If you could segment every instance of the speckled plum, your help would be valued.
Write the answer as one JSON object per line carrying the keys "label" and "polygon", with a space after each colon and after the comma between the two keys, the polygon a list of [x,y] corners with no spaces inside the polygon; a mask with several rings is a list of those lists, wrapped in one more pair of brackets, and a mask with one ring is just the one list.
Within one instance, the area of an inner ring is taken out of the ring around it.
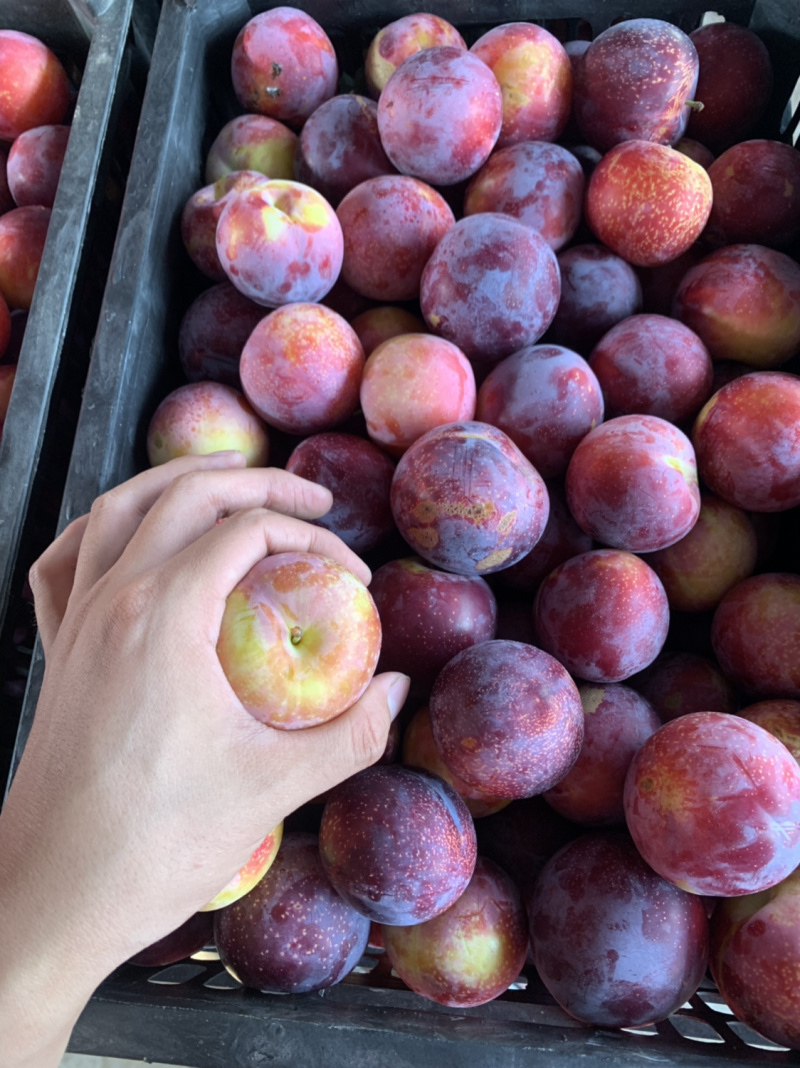
{"label": "speckled plum", "polygon": [[371,178],[396,173],[383,148],[380,138],[377,119],[377,104],[368,98],[354,93],[337,95],[320,105],[304,124],[297,142],[294,163],[294,179],[316,188],[334,207],[354,187]]}
{"label": "speckled plum", "polygon": [[484,575],[510,565],[529,552],[542,535],[550,511],[545,482],[506,434],[482,422],[467,421],[434,428],[415,441],[399,460],[392,485],[391,504],[397,528],[411,547],[431,564],[459,574]]}
{"label": "speckled plum", "polygon": [[682,277],[673,301],[672,314],[699,335],[708,349],[713,360],[734,360],[761,369],[778,367],[800,351],[800,264],[784,253],[755,244],[728,245],[708,255]]}
{"label": "speckled plum", "polygon": [[501,128],[503,107],[501,88],[489,67],[477,57],[457,46],[436,46],[409,56],[389,78],[378,100],[378,122],[381,139],[387,155],[398,171],[440,186],[453,185],[468,178],[482,166],[495,146]]}
{"label": "speckled plum", "polygon": [[364,364],[363,350],[354,331],[340,315],[322,305],[308,302],[287,305],[272,312],[255,327],[243,349],[240,364],[240,373],[243,390],[253,406],[267,423],[290,433],[306,435],[332,429],[357,409],[359,387]]}
{"label": "speckled plum", "polygon": [[526,345],[535,343],[545,332],[555,316],[561,293],[560,272],[555,254],[541,235],[508,216],[491,212],[467,217],[458,221],[442,239],[426,265],[421,281],[420,302],[423,317],[431,330],[458,345],[471,360],[495,363]]}
{"label": "speckled plum", "polygon": [[425,323],[419,316],[401,306],[392,304],[368,308],[349,321],[358,336],[367,358],[381,343],[402,334],[425,333]]}
{"label": "speckled plum", "polygon": [[561,276],[561,298],[546,339],[573,349],[587,357],[594,346],[609,329],[622,320],[640,311],[642,307],[642,288],[636,273],[627,262],[603,246],[594,244],[583,244],[570,247],[560,252],[557,257]]}
{"label": "speckled plum", "polygon": [[583,529],[605,545],[634,552],[651,552],[670,545],[684,537],[694,526],[700,512],[700,496],[695,455],[689,438],[674,425],[658,417],[645,415],[627,415],[610,419],[587,434],[574,450],[566,475],[566,493],[570,511]]}
{"label": "speckled plum", "polygon": [[365,77],[370,94],[377,100],[382,90],[395,70],[410,56],[424,49],[439,46],[453,46],[466,51],[466,44],[458,30],[443,18],[429,13],[417,12],[402,17],[383,27],[371,41],[365,60]]}
{"label": "speckled plum", "polygon": [[690,113],[687,103],[697,88],[699,68],[697,52],[691,38],[675,25],[660,19],[640,18],[622,21],[608,28],[595,38],[576,65],[573,101],[574,115],[586,141],[603,153],[621,142],[639,140],[668,145],[678,140],[685,132]]}
{"label": "speckled plum", "polygon": [[30,34],[10,29],[1,29],[0,34],[0,80],[5,88],[0,106],[0,140],[11,142],[23,132],[39,126],[63,123],[68,111],[70,102],[69,79],[59,59],[43,41]]}
{"label": "speckled plum", "polygon": [[350,191],[338,205],[337,214],[344,235],[343,280],[356,291],[369,298],[383,302],[412,300],[418,298],[422,273],[435,248],[455,222],[453,212],[441,195],[424,182],[404,175],[386,175],[366,180]]}
{"label": "speckled plum", "polygon": [[473,819],[483,818],[500,810],[510,803],[509,799],[494,797],[467,783],[450,770],[443,760],[436,746],[431,723],[429,706],[425,704],[417,709],[404,731],[402,746],[402,762],[405,766],[420,768],[438,776],[451,785],[463,799]]}
{"label": "speckled plum", "polygon": [[550,506],[549,517],[542,536],[530,552],[517,563],[498,572],[498,579],[507,587],[533,594],[543,579],[557,566],[569,558],[591,550],[593,546],[593,539],[579,527],[569,511],[562,480],[551,480],[547,484]]}
{"label": "speckled plum", "polygon": [[182,318],[178,338],[178,354],[183,371],[189,381],[213,380],[241,389],[239,363],[243,347],[255,327],[268,312],[264,307],[251,301],[237,290],[231,283],[226,281],[203,291],[191,304]]}
{"label": "speckled plum", "polygon": [[695,993],[705,972],[708,956],[708,922],[703,901],[664,880],[644,862],[626,833],[605,831],[588,834],[567,845],[548,861],[528,901],[532,951],[536,969],[552,996],[568,1013],[585,1023],[605,1027],[632,1027],[665,1019]]}
{"label": "speckled plum", "polygon": [[584,207],[585,219],[597,239],[635,267],[652,267],[669,262],[688,250],[700,236],[708,219],[712,202],[712,185],[707,171],[687,156],[667,146],[640,140],[628,140],[611,148],[593,171],[587,185]]}
{"label": "speckled plum", "polygon": [[412,991],[440,1004],[457,1007],[482,1005],[503,993],[518,977],[525,962],[528,946],[527,916],[519,891],[509,876],[490,860],[479,856],[472,879],[461,897],[443,914],[423,923],[405,927],[383,925],[382,932],[385,949],[394,970]]}
{"label": "speckled plum", "polygon": [[555,252],[572,240],[581,219],[585,181],[582,166],[573,154],[561,146],[541,141],[532,141],[512,145],[494,152],[470,181],[464,195],[463,214],[470,215],[485,212],[498,212],[509,215],[540,233]]}
{"label": "speckled plum", "polygon": [[217,253],[226,275],[238,289],[253,300],[269,308],[293,302],[318,301],[329,293],[340,273],[343,256],[343,234],[334,210],[316,190],[297,182],[265,179],[263,183],[230,196],[219,218],[216,234]]}
{"label": "speckled plum", "polygon": [[218,282],[226,281],[228,276],[220,261],[216,244],[216,231],[219,218],[230,194],[253,187],[263,182],[264,176],[252,169],[232,172],[193,193],[186,203],[181,216],[181,235],[184,246],[191,260],[204,275]]}
{"label": "speckled plum", "polygon": [[587,433],[604,420],[604,402],[600,384],[588,363],[575,352],[557,345],[540,344],[522,348],[496,365],[481,384],[477,397],[476,418],[499,428],[509,436],[544,478],[554,478],[564,474],[575,449]]}
{"label": "speckled plum", "polygon": [[652,663],[665,643],[669,622],[669,607],[663,587],[654,571],[640,558],[630,553],[612,549],[599,549],[573,557],[554,569],[539,586],[534,606],[534,619],[539,643],[577,677],[588,681],[604,683],[623,681]]}
{"label": "speckled plum", "polygon": [[713,492],[728,502],[746,510],[772,512],[784,511],[800,504],[800,377],[782,372],[759,371],[741,376],[730,382],[711,397],[698,415],[692,433],[700,476]]}
{"label": "speckled plum", "polygon": [[21,309],[26,311],[30,309],[45,243],[52,209],[39,205],[15,208],[0,216],[0,292],[10,309]]}
{"label": "speckled plum", "polygon": [[240,103],[245,110],[266,115],[294,126],[300,126],[320,104],[335,95],[338,79],[338,62],[332,43],[318,22],[301,10],[288,6],[279,6],[257,14],[246,23],[235,40],[231,56],[231,73],[234,90]]}
{"label": "speckled plum", "polygon": [[390,504],[390,491],[394,468],[392,460],[371,442],[349,433],[328,432],[310,435],[296,446],[286,462],[286,470],[331,489],[334,504],[326,515],[314,521],[316,525],[335,532],[351,549],[360,554],[376,547],[395,529]]}
{"label": "speckled plum", "polygon": [[401,926],[422,922],[442,913],[462,895],[472,876],[477,856],[474,825],[464,802],[450,785],[430,773],[397,765],[368,767],[333,790],[323,812],[319,838],[320,854],[326,873],[342,898],[371,920]]}
{"label": "speckled plum", "polygon": [[411,692],[426,700],[437,675],[449,660],[466,647],[494,638],[497,624],[497,607],[494,595],[487,582],[478,576],[457,575],[427,566],[417,557],[407,557],[387,562],[375,570],[370,587],[381,621],[383,635],[378,671],[402,671],[411,678]]}
{"label": "speckled plum", "polygon": [[713,371],[711,359],[705,346],[698,336],[678,321],[661,315],[642,314],[631,316],[611,328],[596,345],[589,358],[589,363],[601,386],[609,417],[636,413],[656,416],[677,424],[694,417],[711,394]]}
{"label": "speckled plum", "polygon": [[688,714],[663,725],[635,754],[626,779],[624,802],[628,828],[645,861],[663,877],[695,894],[732,897],[764,890],[786,877],[800,862],[800,767],[785,747],[766,730],[738,716],[708,711]]}
{"label": "speckled plum", "polygon": [[672,650],[668,650],[661,653],[651,665],[628,680],[628,684],[644,696],[655,708],[662,722],[667,722],[689,713],[701,711],[714,711],[722,713],[736,713],[738,705],[737,692],[713,660],[696,653]]}
{"label": "speckled plum", "polygon": [[767,730],[782,742],[800,764],[800,701],[785,699],[772,699],[751,704],[740,710],[739,715],[757,724]]}
{"label": "speckled plum", "polygon": [[210,147],[205,166],[205,179],[207,184],[212,184],[231,172],[247,170],[253,171],[271,179],[293,179],[297,135],[282,123],[265,115],[248,114],[235,117],[224,125]]}
{"label": "speckled plum", "polygon": [[711,642],[722,669],[733,682],[748,693],[761,697],[779,697],[800,699],[800,575],[779,572],[754,575],[735,586],[725,595],[714,613],[711,630]]}
{"label": "speckled plum", "polygon": [[467,648],[449,661],[438,676],[431,693],[430,710],[432,728],[438,750],[448,767],[466,782],[493,796],[515,799],[542,793],[561,779],[576,762],[583,738],[584,716],[577,688],[567,671],[552,655],[525,643],[499,639]]}
{"label": "speckled plum", "polygon": [[10,191],[17,206],[40,205],[52,208],[56,193],[71,128],[65,125],[44,125],[20,133],[11,146],[7,164],[7,178]]}
{"label": "speckled plum", "polygon": [[458,347],[447,340],[425,333],[399,335],[381,344],[366,360],[360,388],[360,402],[370,438],[393,456],[399,456],[424,433],[438,426],[474,418],[476,409],[476,385],[472,366]]}
{"label": "speckled plum", "polygon": [[561,780],[543,794],[545,800],[564,817],[586,826],[601,827],[625,824],[623,797],[625,778],[630,763],[636,751],[662,724],[652,705],[632,688],[618,683],[605,685],[580,683],[579,692],[584,712],[584,733],[582,746],[576,762]]}
{"label": "speckled plum", "polygon": [[672,609],[685,612],[712,611],[729,589],[752,574],[757,562],[757,539],[752,524],[744,511],[717,497],[704,493],[701,498],[700,514],[696,523],[684,538],[664,549],[648,554],[648,562],[661,579]]}
{"label": "speckled plum", "polygon": [[323,870],[316,835],[295,832],[286,835],[275,862],[257,886],[237,902],[219,911],[215,920],[215,940],[222,965],[245,986],[261,990],[298,994],[327,988],[341,981],[355,966],[366,948],[370,925],[368,920],[349,906],[335,891]]}
{"label": "speckled plum", "polygon": [[184,455],[200,455],[223,450],[237,449],[245,455],[248,466],[265,466],[270,452],[267,428],[240,391],[218,382],[198,381],[176,388],[159,404],[150,421],[147,433],[147,454],[152,467]]}

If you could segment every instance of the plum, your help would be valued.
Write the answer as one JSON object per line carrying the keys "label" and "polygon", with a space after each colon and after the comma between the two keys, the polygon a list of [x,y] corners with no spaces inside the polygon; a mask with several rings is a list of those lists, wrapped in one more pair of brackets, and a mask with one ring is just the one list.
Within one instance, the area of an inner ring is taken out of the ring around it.
{"label": "plum", "polygon": [[39,205],[14,208],[0,217],[0,292],[10,309],[21,309],[26,311],[30,309],[43,252],[52,209]]}
{"label": "plum", "polygon": [[458,30],[443,18],[429,13],[412,13],[385,25],[375,36],[369,46],[365,60],[365,78],[371,96],[377,100],[392,74],[410,56],[424,49],[439,46],[453,46],[466,51],[466,44]]}
{"label": "plum", "polygon": [[214,912],[200,912],[194,913],[179,927],[154,943],[129,958],[128,963],[147,967],[164,967],[184,959],[203,949],[207,944],[213,941],[214,925]]}
{"label": "plum", "polygon": [[30,34],[3,28],[0,32],[0,82],[4,87],[0,108],[0,140],[11,142],[23,132],[36,127],[63,123],[68,111],[70,102],[70,89],[67,74],[58,58],[41,40]]}
{"label": "plum", "polygon": [[269,178],[290,180],[294,178],[294,157],[296,149],[297,135],[281,122],[261,114],[248,114],[236,117],[224,125],[210,147],[205,166],[205,180],[207,184],[214,184],[231,172],[252,171]]}
{"label": "plum", "polygon": [[54,202],[71,128],[65,125],[44,125],[20,133],[11,146],[7,164],[7,177],[9,189],[17,206],[40,205],[51,208]]}
{"label": "plum", "polygon": [[417,315],[401,306],[390,304],[369,308],[351,319],[350,323],[361,341],[366,358],[382,343],[402,334],[425,333],[425,322]]}
{"label": "plum", "polygon": [[218,282],[227,280],[227,275],[220,261],[216,244],[216,229],[219,218],[230,194],[257,185],[264,180],[262,175],[253,170],[241,170],[229,173],[214,182],[196,191],[185,204],[181,217],[181,236],[186,250],[196,267],[208,277]]}
{"label": "plum", "polygon": [[670,650],[661,653],[652,664],[629,679],[628,684],[639,692],[653,705],[663,723],[691,712],[708,711],[735,713],[737,709],[737,695],[732,685],[713,661],[696,653]]}
{"label": "plum", "polygon": [[800,701],[783,699],[771,699],[752,704],[740,710],[739,715],[757,724],[767,730],[781,741],[800,764]]}
{"label": "plum", "polygon": [[237,388],[241,388],[239,369],[241,353],[251,333],[268,311],[240,293],[231,283],[226,281],[203,291],[188,308],[181,321],[178,338],[178,355],[184,373],[189,381],[213,380]]}

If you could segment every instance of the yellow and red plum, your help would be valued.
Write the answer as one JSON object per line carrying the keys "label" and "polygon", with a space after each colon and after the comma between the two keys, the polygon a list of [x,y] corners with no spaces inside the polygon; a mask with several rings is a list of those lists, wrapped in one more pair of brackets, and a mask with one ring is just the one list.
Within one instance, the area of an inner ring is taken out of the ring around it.
{"label": "yellow and red plum", "polygon": [[334,532],[354,551],[361,554],[377,546],[395,530],[390,504],[390,491],[394,468],[392,460],[373,443],[352,434],[337,432],[312,434],[295,446],[286,463],[286,470],[331,489],[334,504],[325,515],[313,521],[318,525]]}
{"label": "yellow and red plum", "polygon": [[662,584],[653,570],[640,558],[631,553],[613,549],[597,549],[571,558],[554,569],[540,585],[534,605],[534,621],[539,644],[577,677],[590,682],[607,683],[624,681],[653,662],[665,644],[669,623],[669,606]]}
{"label": "yellow and red plum", "polygon": [[626,779],[624,799],[627,827],[644,859],[660,875],[693,894],[727,897],[756,893],[780,882],[800,863],[800,767],[783,744],[763,728],[736,715],[707,711],[687,714],[665,724],[645,742],[633,758]]}
{"label": "yellow and red plum", "polygon": [[708,921],[703,901],[662,879],[642,859],[627,834],[605,831],[587,834],[564,847],[547,862],[527,902],[534,964],[547,989],[566,1012],[587,1024],[608,1027],[634,1027],[665,1019],[695,993],[706,970],[709,940]]}
{"label": "yellow and red plum", "polygon": [[738,377],[724,386],[712,396],[697,416],[692,433],[700,476],[712,492],[735,506],[753,512],[773,512],[786,511],[800,504],[800,378],[788,373],[759,371]]}
{"label": "yellow and red plum", "polygon": [[437,677],[430,696],[430,717],[437,748],[446,765],[464,781],[487,794],[512,799],[527,797],[549,790],[568,772],[578,757],[583,739],[584,715],[578,690],[566,669],[551,655],[526,643],[497,639],[469,647],[450,660]]}
{"label": "yellow and red plum", "polygon": [[411,990],[439,1004],[458,1007],[482,1005],[503,993],[518,977],[525,962],[528,946],[527,916],[519,890],[508,875],[491,860],[478,856],[472,879],[461,897],[442,914],[425,922],[408,926],[382,926],[383,943],[394,970]]}
{"label": "yellow and red plum", "polygon": [[380,618],[368,590],[357,577],[339,563],[315,553],[285,552],[261,560],[237,585],[227,599],[216,649],[225,675],[239,700],[256,719],[280,729],[296,729],[326,722],[352,706],[365,691],[377,666],[381,640]]}
{"label": "yellow and red plum", "polygon": [[715,611],[711,628],[711,640],[714,651],[722,669],[735,685],[754,696],[800,699],[800,575],[788,573],[766,573],[752,576],[734,586],[723,598]]}
{"label": "yellow and red plum", "polygon": [[552,323],[559,302],[561,290],[559,266],[555,254],[541,235],[508,216],[494,211],[461,218],[442,238],[423,271],[420,289],[420,305],[424,319],[431,330],[458,345],[469,359],[491,364],[538,340]]}
{"label": "yellow and red plum", "polygon": [[271,179],[294,180],[294,160],[298,136],[282,123],[265,115],[248,114],[235,117],[224,125],[210,147],[205,166],[205,180],[207,184],[214,184],[231,172],[252,171]]}
{"label": "yellow and red plum", "polygon": [[782,742],[800,764],[800,701],[785,699],[773,699],[758,702],[747,706],[740,711],[739,715],[757,724],[767,730]]}
{"label": "yellow and red plum", "polygon": [[225,907],[238,900],[250,891],[262,878],[272,865],[278,853],[283,837],[283,822],[268,833],[246,863],[211,901],[200,910],[204,912],[212,912]]}
{"label": "yellow and red plum", "polygon": [[366,180],[347,193],[336,210],[343,234],[344,246],[342,278],[355,291],[371,299],[384,302],[415,300],[419,295],[422,272],[440,240],[455,223],[453,212],[440,193],[424,182],[404,175],[384,175]]}
{"label": "yellow and red plum", "polygon": [[391,76],[378,99],[378,124],[384,151],[399,172],[441,186],[454,185],[470,177],[482,166],[495,146],[501,129],[503,108],[501,87],[489,67],[474,55],[457,46],[437,46],[411,54]]}
{"label": "yellow and red plum", "polygon": [[238,289],[253,300],[268,307],[275,307],[293,302],[318,301],[330,292],[340,273],[343,256],[343,238],[341,226],[334,210],[318,192],[298,182],[264,179],[263,183],[241,191],[227,199],[217,225],[216,236],[217,252],[225,273]]}
{"label": "yellow and red plum", "polygon": [[178,356],[185,376],[191,382],[209,380],[240,388],[239,363],[243,347],[256,326],[267,313],[266,309],[245,297],[230,282],[226,281],[201,292],[188,308],[181,321],[178,338]]}
{"label": "yellow and red plum", "polygon": [[310,833],[296,832],[286,835],[275,863],[263,879],[245,897],[215,914],[214,934],[221,962],[230,973],[247,987],[275,992],[300,994],[327,988],[341,981],[355,966],[366,949],[370,925],[368,920],[350,907],[331,886],[320,861],[317,837]]}
{"label": "yellow and red plum", "polygon": [[423,320],[417,315],[402,306],[389,304],[369,308],[351,319],[350,323],[361,341],[366,358],[382,343],[402,334],[424,333],[426,328]]}
{"label": "yellow and red plum", "polygon": [[712,660],[697,653],[669,650],[661,653],[651,665],[628,680],[628,684],[645,697],[654,707],[662,722],[667,722],[689,713],[703,711],[714,711],[722,713],[736,713],[738,704],[736,691],[730,682]]}
{"label": "yellow and red plum", "polygon": [[30,310],[42,256],[52,209],[39,205],[32,205],[13,209],[0,216],[0,292],[10,309]]}
{"label": "yellow and red plum", "polygon": [[70,102],[69,80],[61,63],[54,53],[38,38],[29,34],[9,29],[1,29],[0,34],[0,84],[4,86],[0,104],[0,141],[13,142],[21,133],[36,127],[63,123],[68,111]]}
{"label": "yellow and red plum", "polygon": [[559,345],[541,344],[524,347],[498,363],[483,381],[478,392],[476,418],[497,427],[510,437],[543,478],[554,478],[564,474],[575,449],[588,432],[603,421],[604,403],[601,387],[593,370],[580,355]]}
{"label": "yellow and red plum", "polygon": [[401,456],[411,444],[429,430],[445,424],[474,419],[476,408],[476,385],[472,366],[458,347],[445,339],[425,333],[397,335],[377,347],[366,360],[360,388],[360,402],[370,439],[393,456]]}
{"label": "yellow and red plum", "polygon": [[317,107],[336,93],[339,72],[336,54],[329,38],[317,21],[301,10],[288,6],[279,6],[257,14],[244,25],[234,43],[231,56],[231,73],[234,91],[243,108],[284,122],[291,126],[301,126]]}
{"label": "yellow and red plum", "polygon": [[242,170],[228,173],[211,184],[196,191],[185,204],[181,217],[181,235],[184,246],[193,263],[203,274],[217,282],[227,281],[228,276],[219,259],[216,242],[216,231],[219,218],[230,194],[256,186],[264,181],[264,176],[253,170]]}
{"label": "yellow and red plum", "polygon": [[566,492],[569,508],[579,525],[596,540],[608,546],[634,552],[651,552],[668,546],[684,537],[694,526],[700,512],[700,495],[695,454],[689,438],[674,425],[656,416],[626,414],[607,421],[589,432],[576,447],[566,472]]}
{"label": "yellow and red plum", "polygon": [[10,191],[17,206],[41,205],[52,209],[54,202],[71,128],[65,125],[45,125],[30,129],[20,134],[11,145],[7,163],[7,179]]}
{"label": "yellow and red plum", "polygon": [[450,659],[465,648],[494,638],[497,624],[497,607],[494,595],[488,583],[478,576],[459,575],[429,567],[416,556],[389,561],[375,570],[370,587],[381,621],[383,637],[378,671],[399,671],[410,676],[410,691],[425,700],[438,674]]}
{"label": "yellow and red plum", "polygon": [[323,812],[319,841],[323,867],[340,896],[369,919],[383,924],[410,925],[434,918],[452,905],[466,889],[474,871],[477,855],[474,824],[465,804],[454,789],[436,775],[399,765],[368,767],[333,790]]}
{"label": "yellow and red plum", "polygon": [[304,435],[330,430],[354,413],[358,405],[360,384],[364,365],[363,350],[355,332],[339,314],[321,304],[301,302],[279,307],[260,321],[251,334],[243,349],[239,368],[243,389],[251,404],[267,423],[289,433]]}
{"label": "yellow and red plum", "polygon": [[485,575],[515,563],[530,551],[542,535],[550,512],[545,481],[506,434],[485,423],[470,421],[437,426],[416,440],[398,461],[391,490],[391,504],[396,526],[412,549],[434,566],[468,576]]}
{"label": "yellow and red plum", "polygon": [[151,466],[156,466],[180,456],[199,455],[234,449],[243,453],[250,467],[264,467],[270,454],[267,428],[240,391],[219,382],[197,381],[177,388],[161,402],[152,416],[147,433],[147,454]]}
{"label": "yellow and red plum", "polygon": [[371,96],[377,100],[393,72],[411,55],[431,47],[450,46],[466,50],[466,44],[457,29],[440,16],[419,12],[404,16],[383,27],[375,36],[371,42],[365,58],[365,78]]}

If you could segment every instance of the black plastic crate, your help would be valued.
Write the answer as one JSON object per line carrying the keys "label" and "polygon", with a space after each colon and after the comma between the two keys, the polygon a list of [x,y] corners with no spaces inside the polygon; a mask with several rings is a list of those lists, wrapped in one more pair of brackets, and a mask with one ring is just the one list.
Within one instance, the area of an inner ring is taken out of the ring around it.
{"label": "black plastic crate", "polygon": [[[134,0],[5,0],[0,7],[0,28],[18,30],[38,36],[57,54],[78,90],[69,142],[17,368],[16,380],[0,446],[0,751],[0,779],[5,780],[11,760],[34,633],[33,612],[23,595],[27,569],[55,535],[62,493],[86,374],[138,119],[136,94],[131,87],[139,76],[139,105],[148,61],[146,7],[140,10],[141,32],[133,36]],[[153,0],[150,35],[151,47],[157,9]]]}
{"label": "black plastic crate", "polygon": [[[378,957],[367,958],[343,983],[319,995],[269,996],[239,988],[210,951],[170,969],[119,968],[98,990],[76,1026],[70,1046],[73,1051],[211,1068],[271,1065],[311,1068],[422,1068],[516,1068],[580,1063],[592,1067],[625,1061],[693,1066],[800,1063],[800,1054],[775,1047],[735,1020],[709,984],[667,1022],[629,1032],[585,1027],[560,1010],[533,974],[491,1004],[472,1010],[447,1010],[409,992]],[[229,72],[231,46],[240,28],[255,12],[276,5],[262,0],[164,0],[128,185],[62,506],[60,527],[88,510],[95,497],[145,467],[144,436],[151,414],[166,392],[180,382],[176,340],[181,316],[201,286],[182,248],[178,221],[187,198],[203,184],[204,155],[223,123],[241,111],[233,96]],[[800,71],[800,6],[796,0],[722,0],[714,5],[693,0],[443,0],[427,7],[456,24],[470,41],[490,25],[510,21],[589,20],[596,34],[621,15],[666,18],[691,31],[710,5],[726,18],[757,30],[769,48],[776,68],[775,94],[762,130],[764,136],[797,139],[797,103],[790,102]],[[421,7],[409,0],[297,0],[327,30],[339,54],[341,69],[354,74],[373,35],[384,24]],[[19,758],[33,715],[43,669],[41,650],[36,649],[15,757]]]}

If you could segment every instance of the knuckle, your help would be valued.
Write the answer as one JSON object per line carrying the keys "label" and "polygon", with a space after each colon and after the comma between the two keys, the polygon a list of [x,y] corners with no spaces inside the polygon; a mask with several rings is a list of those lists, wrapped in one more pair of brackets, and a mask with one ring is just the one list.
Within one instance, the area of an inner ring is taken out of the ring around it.
{"label": "knuckle", "polygon": [[105,613],[105,624],[109,638],[113,640],[129,636],[134,637],[146,628],[148,617],[156,597],[152,581],[147,578],[139,578],[117,589],[108,600]]}
{"label": "knuckle", "polygon": [[365,768],[373,764],[382,757],[385,751],[388,736],[389,720],[388,715],[380,715],[377,709],[373,709],[370,714],[364,714],[354,718],[351,728],[351,748],[356,763],[359,769]]}

